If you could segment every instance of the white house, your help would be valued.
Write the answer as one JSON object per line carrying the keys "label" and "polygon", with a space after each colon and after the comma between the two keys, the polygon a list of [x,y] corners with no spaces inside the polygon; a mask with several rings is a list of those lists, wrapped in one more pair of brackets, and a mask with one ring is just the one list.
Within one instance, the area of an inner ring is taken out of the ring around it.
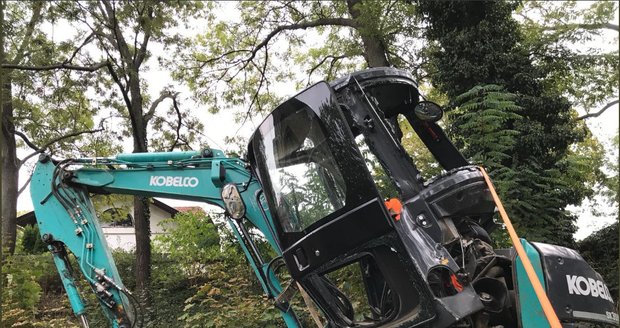
{"label": "white house", "polygon": [[[126,219],[115,218],[114,222],[101,222],[101,226],[105,236],[108,246],[112,249],[122,249],[128,251],[135,248],[135,232],[133,218],[133,205],[129,209]],[[150,229],[152,238],[164,232],[160,223],[164,220],[173,217],[180,211],[154,198],[150,206]],[[115,209],[110,207],[102,212],[110,211],[114,218]]]}
{"label": "white house", "polygon": [[[116,218],[115,222],[101,222],[101,226],[108,245],[112,249],[122,249],[128,251],[135,248],[135,230],[133,224],[133,218],[132,214],[128,214],[126,219]],[[154,198],[150,208],[150,226],[151,236],[154,237],[165,232],[160,224],[164,220],[173,217],[179,212],[196,211],[204,212],[203,208],[194,206],[184,207],[178,207],[174,208]],[[19,226],[32,225],[36,224],[36,218],[33,212],[29,212],[17,218],[17,223]],[[109,208],[103,211],[108,211],[114,216],[116,212],[114,208]],[[128,212],[133,214],[133,207],[131,207]]]}

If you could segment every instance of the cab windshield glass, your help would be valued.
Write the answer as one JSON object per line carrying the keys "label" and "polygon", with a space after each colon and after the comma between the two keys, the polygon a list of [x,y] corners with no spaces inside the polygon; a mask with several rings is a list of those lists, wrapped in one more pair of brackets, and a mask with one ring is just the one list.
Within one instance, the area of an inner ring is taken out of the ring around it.
{"label": "cab windshield glass", "polygon": [[304,103],[295,99],[287,102],[287,107],[276,115],[269,116],[260,128],[260,137],[258,141],[263,164],[267,170],[270,187],[268,191],[275,203],[277,214],[284,232],[299,232],[304,230],[314,223],[345,206],[346,198],[346,185],[341,172],[328,145],[325,128],[316,113]]}

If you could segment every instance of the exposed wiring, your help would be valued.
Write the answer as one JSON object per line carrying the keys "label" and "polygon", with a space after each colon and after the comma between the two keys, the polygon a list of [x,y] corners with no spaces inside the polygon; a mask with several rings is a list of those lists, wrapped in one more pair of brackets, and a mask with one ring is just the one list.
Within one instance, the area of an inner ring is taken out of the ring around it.
{"label": "exposed wiring", "polygon": [[[102,294],[98,270],[102,269],[95,267],[96,260],[93,248],[98,236],[96,228],[96,219],[93,215],[94,211],[93,205],[88,198],[87,194],[88,190],[71,185],[72,171],[68,168],[75,165],[90,167],[97,165],[105,165],[112,166],[125,165],[134,169],[170,168],[171,166],[182,166],[193,165],[207,167],[213,162],[211,158],[192,159],[153,164],[121,161],[111,158],[94,158],[92,159],[65,159],[57,162],[52,175],[51,193],[67,213],[75,225],[77,235],[83,238],[78,263],[80,270],[99,301],[111,310],[119,318],[127,315],[122,313],[121,309],[113,306],[113,300]],[[131,327],[142,327],[144,322],[141,303],[123,287],[118,286],[113,283],[109,284],[120,293],[125,294],[128,310],[133,310],[134,316],[133,320],[127,317],[131,322]],[[235,171],[240,174],[248,174],[247,181],[241,184],[242,192],[247,191],[254,178],[253,173],[244,166],[244,162],[239,159],[227,159],[220,162],[223,167]],[[284,264],[276,258],[268,265],[268,270],[278,271]],[[278,290],[270,279],[266,279],[269,288],[273,291]],[[124,303],[121,298],[120,304]]]}
{"label": "exposed wiring", "polygon": [[246,192],[253,178],[253,174],[251,170],[248,170],[249,176],[249,177],[248,181],[243,184],[244,185],[244,189],[239,192],[241,193]]}

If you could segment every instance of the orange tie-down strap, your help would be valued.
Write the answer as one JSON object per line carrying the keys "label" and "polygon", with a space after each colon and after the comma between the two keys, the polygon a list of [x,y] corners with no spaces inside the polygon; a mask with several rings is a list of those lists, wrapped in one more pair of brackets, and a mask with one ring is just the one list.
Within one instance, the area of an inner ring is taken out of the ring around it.
{"label": "orange tie-down strap", "polygon": [[483,167],[479,167],[480,170],[488,186],[499,212],[508,232],[513,245],[517,253],[521,260],[529,280],[532,285],[546,317],[549,323],[552,328],[562,328],[560,322],[532,265],[506,212],[500,200],[488,175]]}

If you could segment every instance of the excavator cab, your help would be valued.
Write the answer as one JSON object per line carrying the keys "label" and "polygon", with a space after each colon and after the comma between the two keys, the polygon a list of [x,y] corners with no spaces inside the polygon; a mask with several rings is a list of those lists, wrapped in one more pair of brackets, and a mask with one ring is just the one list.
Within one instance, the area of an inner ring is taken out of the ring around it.
{"label": "excavator cab", "polygon": [[[337,327],[415,326],[434,319],[440,314],[446,323],[451,323],[483,308],[470,285],[463,287],[454,277],[459,268],[442,245],[416,225],[406,213],[404,219],[397,221],[389,214],[355,139],[356,135],[364,134],[371,149],[400,186],[400,199],[409,201],[424,188],[417,169],[400,144],[388,117],[376,105],[377,98],[367,94],[360,82],[368,82],[358,76],[350,76],[347,81],[337,81],[331,85],[324,82],[313,85],[282,104],[267,117],[251,138],[248,157],[262,185],[275,225],[284,260],[291,275],[312,297],[332,325]],[[349,289],[349,293],[334,281],[335,272],[343,270],[356,271],[365,295],[361,297]],[[417,89],[412,80],[396,87],[404,94],[397,95],[407,103],[396,103],[390,95],[391,109],[400,105],[405,113],[417,106]],[[452,298],[446,304],[439,303],[427,281],[434,278],[442,293]],[[437,117],[437,108],[417,108],[421,116]],[[428,268],[440,267],[432,277],[428,276]],[[352,305],[361,302],[366,305],[362,311]]]}

